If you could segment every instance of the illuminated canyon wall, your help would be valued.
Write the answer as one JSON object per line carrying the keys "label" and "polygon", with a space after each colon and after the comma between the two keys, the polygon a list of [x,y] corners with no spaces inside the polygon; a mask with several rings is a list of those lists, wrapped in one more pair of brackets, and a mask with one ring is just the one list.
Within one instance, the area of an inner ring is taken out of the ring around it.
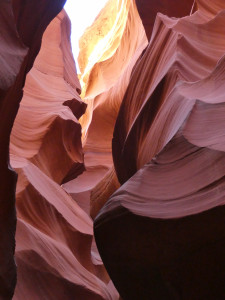
{"label": "illuminated canyon wall", "polygon": [[110,0],[81,38],[79,62],[81,73],[78,79],[70,45],[70,22],[65,12],[61,10],[65,1],[0,1],[1,54],[0,85],[0,113],[2,122],[0,128],[0,179],[1,230],[0,239],[0,299],[24,300],[57,299],[99,300],[196,299],[223,299],[225,295],[224,210],[225,195],[224,182],[224,101],[225,5],[222,0],[175,1],[119,0]]}

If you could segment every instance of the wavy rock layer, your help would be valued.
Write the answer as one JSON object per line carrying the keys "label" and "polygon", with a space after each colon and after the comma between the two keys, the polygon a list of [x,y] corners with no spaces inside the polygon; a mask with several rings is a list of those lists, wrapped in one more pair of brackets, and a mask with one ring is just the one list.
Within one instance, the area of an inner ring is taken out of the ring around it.
{"label": "wavy rock layer", "polygon": [[116,173],[121,186],[110,198],[95,220],[95,236],[101,256],[108,271],[123,299],[223,299],[225,294],[223,269],[225,265],[224,240],[225,231],[223,227],[225,198],[224,179],[224,128],[223,124],[225,52],[224,34],[225,6],[223,1],[199,1],[197,11],[192,15],[178,19],[170,18],[159,13],[156,18],[149,45],[135,66],[116,121],[113,139],[113,156]]}
{"label": "wavy rock layer", "polygon": [[[15,288],[16,274],[14,259],[15,209],[15,186],[17,212],[16,259],[18,267],[18,278],[14,300],[46,299],[119,300],[114,284],[124,300],[151,299],[223,299],[225,294],[224,212],[225,192],[224,116],[225,42],[225,5],[223,0],[174,1],[173,5],[166,1],[109,1],[100,13],[92,26],[87,29],[80,42],[81,53],[79,59],[81,72],[79,84],[69,42],[70,32],[70,23],[64,10],[54,19],[62,7],[64,1],[0,1],[0,26],[3,33],[0,37],[1,64],[0,77],[0,115],[4,127],[0,125],[0,201],[1,211],[0,224],[3,229],[0,235],[0,299],[11,299]],[[16,187],[16,174],[9,164],[9,137],[10,141],[10,163],[19,175]],[[93,222],[90,216],[95,219],[95,240],[93,234]]]}
{"label": "wavy rock layer", "polygon": [[14,299],[76,299],[117,299],[118,295],[108,277],[98,253],[93,245],[93,225],[90,216],[64,191],[61,184],[75,178],[84,171],[83,154],[81,142],[81,127],[78,120],[85,110],[87,105],[80,99],[79,94],[81,90],[71,52],[70,40],[70,21],[63,10],[49,25],[43,36],[41,49],[33,66],[27,77],[24,89],[24,94],[11,136],[11,163],[19,175],[16,194],[17,214],[18,220],[16,240],[16,259],[18,266],[18,279]]}
{"label": "wavy rock layer", "polygon": [[[64,185],[65,190],[89,213],[94,217],[109,197],[119,186],[112,159],[112,141],[113,131],[118,111],[130,79],[131,73],[134,65],[144,49],[147,45],[147,40],[146,35],[135,5],[132,1],[119,2],[118,4],[114,1],[109,1],[101,12],[92,26],[87,29],[80,41],[81,52],[79,58],[81,72],[81,83],[83,85],[83,98],[87,105],[87,110],[80,120],[83,132],[84,157],[86,170],[80,177]],[[101,35],[98,34],[101,28]]]}
{"label": "wavy rock layer", "polygon": [[137,8],[145,29],[148,40],[150,40],[156,16],[159,12],[166,15],[170,17],[177,17],[175,18],[182,17],[188,15],[196,9],[196,6],[195,1],[191,0],[181,1],[177,0],[172,2],[167,0],[150,0],[152,1],[144,0],[136,0]]}
{"label": "wavy rock layer", "polygon": [[[16,282],[16,269],[13,257],[15,248],[15,227],[16,223],[15,206],[16,173],[12,169],[9,164],[9,142],[11,130],[14,122],[23,93],[22,90],[25,81],[26,75],[31,68],[35,58],[40,48],[42,34],[51,20],[57,15],[62,8],[65,1],[61,0],[55,1],[50,0],[44,1],[26,1],[15,0],[11,1],[0,1],[0,26],[1,30],[0,45],[1,58],[0,59],[1,66],[0,77],[0,116],[1,120],[0,133],[0,139],[1,143],[0,152],[0,209],[1,213],[0,220],[1,231],[0,238],[0,299],[11,299],[13,294]],[[51,10],[46,9],[51,6]]]}

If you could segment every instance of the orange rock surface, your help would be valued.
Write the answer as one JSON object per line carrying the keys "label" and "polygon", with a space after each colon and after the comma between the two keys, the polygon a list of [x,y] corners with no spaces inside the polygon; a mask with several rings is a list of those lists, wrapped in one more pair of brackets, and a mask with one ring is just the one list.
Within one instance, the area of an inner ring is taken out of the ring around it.
{"label": "orange rock surface", "polygon": [[[225,5],[223,0],[154,1],[134,0],[117,1],[110,0],[81,38],[79,62],[81,74],[77,76],[70,43],[70,22],[65,11],[61,10],[65,1],[27,1],[14,0],[0,2],[0,63],[0,114],[2,122],[0,126],[0,213],[1,232],[0,237],[0,299],[29,300],[72,300],[150,300],[201,299],[214,300],[225,299],[225,257],[224,246],[225,162],[224,114],[225,70]],[[17,224],[15,250],[15,236],[16,220]],[[17,269],[14,260],[14,250]]]}

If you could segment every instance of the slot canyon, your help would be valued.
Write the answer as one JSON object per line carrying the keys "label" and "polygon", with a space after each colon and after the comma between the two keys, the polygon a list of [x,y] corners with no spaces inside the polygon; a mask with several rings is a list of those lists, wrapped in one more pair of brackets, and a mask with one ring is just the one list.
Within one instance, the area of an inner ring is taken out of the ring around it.
{"label": "slot canyon", "polygon": [[0,0],[0,228],[0,300],[225,300],[225,200],[225,0],[109,0],[80,38],[79,75],[71,49],[71,22],[64,8],[66,0]]}

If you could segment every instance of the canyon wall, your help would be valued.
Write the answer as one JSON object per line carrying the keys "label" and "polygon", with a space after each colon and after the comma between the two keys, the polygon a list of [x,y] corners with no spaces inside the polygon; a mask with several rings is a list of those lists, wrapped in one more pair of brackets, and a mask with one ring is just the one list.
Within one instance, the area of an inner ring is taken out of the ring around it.
{"label": "canyon wall", "polygon": [[[149,44],[144,53],[135,66],[119,111],[114,130],[112,145],[114,165],[121,186],[109,199],[95,220],[95,236],[100,253],[107,270],[123,299],[223,299],[225,294],[224,282],[225,278],[223,271],[225,265],[224,252],[224,206],[225,202],[224,177],[225,173],[224,132],[224,61],[225,46],[224,39],[224,12],[225,5],[223,1],[197,1],[197,9],[193,6],[193,14],[179,19],[169,17],[159,12],[156,17]],[[143,10],[144,23],[149,33],[151,29],[145,20],[148,10]]]}
{"label": "canyon wall", "polygon": [[0,75],[0,114],[2,122],[0,128],[0,179],[1,232],[0,237],[0,299],[30,300],[51,299],[105,300],[170,299],[223,299],[225,294],[224,257],[224,165],[224,101],[225,5],[222,0],[175,1],[133,0],[119,1],[109,0],[94,22],[85,32],[80,41],[79,66],[82,74],[77,75],[70,44],[70,20],[63,9],[64,1],[13,1],[0,1],[0,22],[2,33],[0,37],[1,64]]}
{"label": "canyon wall", "polygon": [[1,27],[0,46],[1,56],[0,60],[1,64],[0,79],[0,115],[1,119],[0,134],[0,158],[0,209],[1,213],[0,222],[1,226],[0,243],[1,244],[0,251],[0,277],[1,281],[0,286],[0,295],[1,299],[11,299],[13,294],[16,282],[16,269],[14,260],[15,242],[16,216],[15,209],[15,193],[17,177],[16,173],[11,167],[9,161],[9,143],[11,130],[16,116],[23,93],[22,90],[27,74],[31,68],[41,45],[42,34],[51,20],[57,15],[62,8],[65,1],[61,0],[54,1],[50,0],[44,1],[22,1],[18,0],[10,1],[1,0],[0,3],[0,29]]}
{"label": "canyon wall", "polygon": [[26,79],[22,101],[12,130],[10,142],[10,161],[12,166],[18,174],[16,194],[17,223],[16,242],[17,284],[13,299],[74,299],[118,299],[119,297],[104,267],[93,240],[93,222],[88,213],[80,207],[78,201],[74,200],[65,190],[63,186],[72,181],[85,170],[84,159],[81,138],[82,133],[79,118],[85,113],[86,105],[80,98],[81,87],[76,74],[76,70],[71,51],[70,38],[70,22],[66,14],[63,10],[50,24],[43,35],[41,49]]}

